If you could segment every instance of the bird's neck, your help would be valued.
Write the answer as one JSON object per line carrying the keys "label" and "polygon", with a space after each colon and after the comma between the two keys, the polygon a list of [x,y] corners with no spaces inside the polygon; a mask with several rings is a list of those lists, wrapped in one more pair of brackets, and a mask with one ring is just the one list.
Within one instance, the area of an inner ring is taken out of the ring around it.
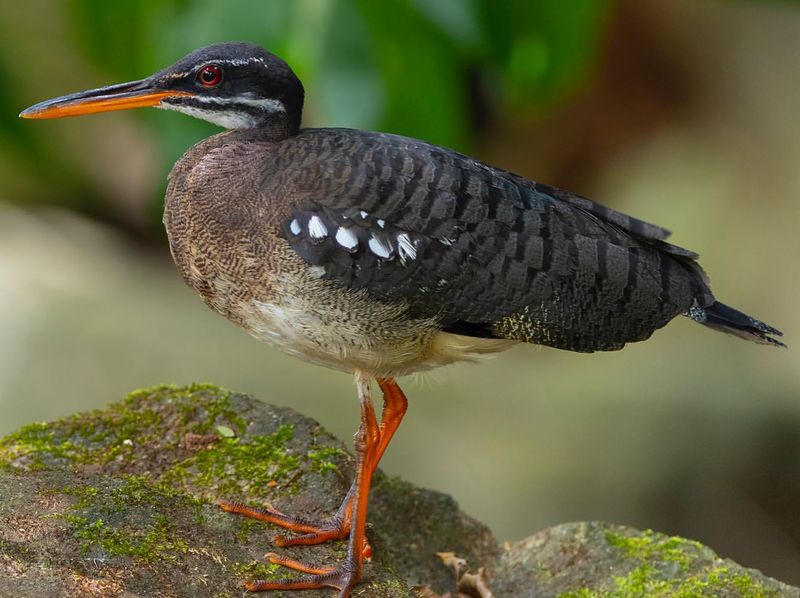
{"label": "bird's neck", "polygon": [[258,136],[264,139],[275,142],[284,140],[298,133],[300,121],[299,117],[295,120],[289,118],[289,114],[281,114],[279,115],[270,115],[262,120],[254,129],[256,129]]}

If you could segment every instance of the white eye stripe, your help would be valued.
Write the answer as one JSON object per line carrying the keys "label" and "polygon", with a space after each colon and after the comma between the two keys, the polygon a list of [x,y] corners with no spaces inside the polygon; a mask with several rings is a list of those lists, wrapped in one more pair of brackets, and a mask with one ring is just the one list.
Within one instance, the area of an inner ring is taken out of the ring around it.
{"label": "white eye stripe", "polygon": [[351,252],[355,251],[358,247],[359,244],[358,239],[353,231],[349,228],[343,227],[339,227],[335,237],[336,241],[344,248]]}
{"label": "white eye stripe", "polygon": [[308,226],[309,234],[312,239],[319,239],[323,238],[328,235],[328,230],[325,224],[318,216],[314,215],[309,221]]}
{"label": "white eye stripe", "polygon": [[215,62],[215,64],[235,66],[244,66],[248,64],[260,63],[264,63],[263,58],[253,57],[243,59],[241,58],[227,59],[223,59]]}

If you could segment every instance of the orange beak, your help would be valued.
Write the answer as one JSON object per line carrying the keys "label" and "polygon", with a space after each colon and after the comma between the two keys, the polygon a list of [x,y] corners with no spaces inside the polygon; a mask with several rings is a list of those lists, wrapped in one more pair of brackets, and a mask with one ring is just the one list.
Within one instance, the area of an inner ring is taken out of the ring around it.
{"label": "orange beak", "polygon": [[158,106],[164,98],[171,97],[193,95],[189,92],[158,89],[152,86],[147,78],[139,81],[129,82],[76,93],[44,101],[28,108],[19,114],[20,118],[33,119],[48,119],[82,115],[86,114],[153,106]]}

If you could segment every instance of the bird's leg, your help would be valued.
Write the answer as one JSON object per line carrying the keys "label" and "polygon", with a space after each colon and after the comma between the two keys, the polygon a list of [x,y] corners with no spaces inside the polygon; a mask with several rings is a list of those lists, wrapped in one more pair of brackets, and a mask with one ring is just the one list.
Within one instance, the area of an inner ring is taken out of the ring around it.
{"label": "bird's leg", "polygon": [[[370,477],[374,473],[395,432],[398,428],[407,410],[407,400],[403,392],[393,378],[378,378],[377,381],[383,393],[383,407],[377,447],[373,461],[370,465]],[[315,544],[334,539],[344,538],[350,531],[351,516],[353,499],[357,489],[357,480],[354,480],[345,498],[334,516],[311,533],[290,537],[279,535],[274,540],[277,545],[282,547]],[[364,557],[371,557],[371,551],[369,544],[365,541],[364,550]]]}
{"label": "bird's leg", "polygon": [[360,579],[363,561],[363,549],[365,542],[365,529],[368,499],[372,474],[375,466],[377,452],[380,442],[380,431],[370,396],[369,379],[363,374],[357,371],[356,375],[361,409],[361,423],[354,440],[356,459],[356,489],[353,495],[351,511],[351,526],[347,557],[337,568],[311,566],[273,554],[267,555],[271,562],[283,565],[302,571],[307,574],[295,579],[285,579],[276,581],[256,580],[247,582],[246,588],[251,591],[310,589],[324,587],[332,587],[340,590],[340,598],[347,598],[354,584]]}
{"label": "bird's leg", "polygon": [[[336,513],[328,521],[318,522],[307,518],[290,516],[274,509],[268,509],[249,507],[240,503],[221,501],[220,505],[224,510],[272,523],[293,531],[301,532],[301,535],[291,536],[277,535],[273,542],[280,547],[317,544],[332,540],[344,539],[350,531],[353,499],[357,489],[357,480],[354,480],[346,496]],[[370,466],[370,476],[374,472],[394,434],[400,424],[407,409],[407,400],[403,392],[393,378],[378,378],[377,381],[383,393],[383,409],[379,432],[379,440],[374,459]],[[371,548],[366,541],[363,550],[365,557],[371,557]]]}

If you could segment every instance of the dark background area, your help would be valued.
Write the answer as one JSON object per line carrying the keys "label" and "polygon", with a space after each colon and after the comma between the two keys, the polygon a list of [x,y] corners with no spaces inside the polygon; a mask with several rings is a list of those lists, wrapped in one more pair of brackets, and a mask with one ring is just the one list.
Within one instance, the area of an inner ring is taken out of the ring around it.
{"label": "dark background area", "polygon": [[[171,264],[160,219],[166,175],[176,158],[215,127],[176,114],[153,110],[43,122],[17,120],[18,111],[46,97],[148,75],[201,45],[235,39],[257,42],[293,64],[308,90],[304,126],[344,126],[396,132],[443,144],[523,175],[570,189],[675,231],[673,242],[700,252],[718,298],[783,329],[790,347],[797,345],[800,242],[800,3],[787,1],[657,0],[600,1],[370,0],[141,0],[130,2],[30,0],[0,14],[4,50],[0,58],[0,432],[114,401],[135,388],[160,383],[215,382],[309,414],[345,440],[356,430],[357,410],[350,377],[305,364],[262,346],[203,306]],[[453,495],[467,512],[488,523],[501,538],[515,540],[557,522],[598,519],[688,536],[784,581],[800,584],[800,362],[796,348],[781,352],[714,333],[681,318],[648,341],[611,354],[581,355],[525,346],[478,366],[460,364],[405,383],[411,409],[383,463],[385,471]]]}

